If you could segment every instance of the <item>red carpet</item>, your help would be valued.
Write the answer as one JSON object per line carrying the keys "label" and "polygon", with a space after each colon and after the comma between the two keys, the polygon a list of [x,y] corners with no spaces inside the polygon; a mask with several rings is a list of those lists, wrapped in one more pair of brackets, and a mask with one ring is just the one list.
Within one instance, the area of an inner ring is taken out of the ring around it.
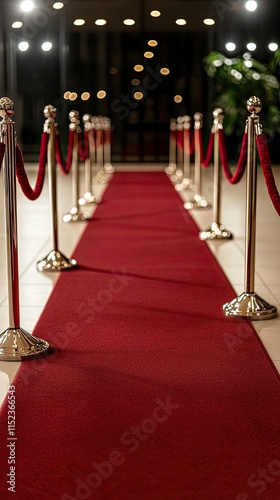
{"label": "red carpet", "polygon": [[223,303],[233,297],[233,292],[206,245],[197,238],[198,231],[165,174],[124,173],[115,175],[105,194],[104,203],[98,207],[95,218],[89,224],[74,254],[81,267],[62,275],[33,333],[48,340],[54,348],[53,355],[41,360],[23,363],[16,379],[16,494],[7,491],[8,456],[7,439],[7,406],[2,407],[0,446],[1,451],[0,478],[1,499],[36,500],[71,500],[75,499],[120,500],[280,500],[280,391],[279,378],[250,325],[244,320],[224,318],[221,308]]}

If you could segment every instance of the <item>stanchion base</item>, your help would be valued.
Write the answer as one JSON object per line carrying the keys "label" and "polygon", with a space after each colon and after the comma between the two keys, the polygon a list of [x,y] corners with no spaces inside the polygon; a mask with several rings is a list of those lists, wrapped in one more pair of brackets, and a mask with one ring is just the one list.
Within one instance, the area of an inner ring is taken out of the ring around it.
{"label": "stanchion base", "polygon": [[183,178],[183,180],[175,185],[175,190],[179,192],[185,189],[193,190],[193,180],[189,178]]}
{"label": "stanchion base", "polygon": [[102,202],[102,197],[100,196],[95,195],[91,192],[86,192],[83,197],[81,197],[78,201],[79,205],[83,206],[87,204],[91,204],[94,203],[98,204]]}
{"label": "stanchion base", "polygon": [[104,165],[104,169],[106,173],[111,174],[115,172],[115,169],[111,163],[107,163]]}
{"label": "stanchion base", "polygon": [[277,316],[277,308],[274,306],[268,303],[254,292],[251,293],[247,292],[243,292],[243,293],[231,301],[223,305],[223,311],[226,316],[234,316],[243,317],[247,318],[251,320],[262,320],[271,319]]}
{"label": "stanchion base", "polygon": [[63,221],[67,223],[68,222],[75,222],[91,220],[92,219],[92,215],[86,212],[84,212],[80,211],[78,207],[73,207],[68,213],[63,216]]}
{"label": "stanchion base", "polygon": [[176,170],[176,165],[175,163],[171,163],[165,168],[165,172],[168,176],[169,175],[173,174]]}
{"label": "stanchion base", "polygon": [[211,226],[209,228],[204,230],[199,233],[199,238],[204,241],[207,240],[224,240],[224,239],[228,240],[233,238],[233,235],[227,230],[223,224],[220,224],[216,222],[212,222]]}
{"label": "stanchion base", "polygon": [[44,352],[49,348],[49,344],[45,341],[41,339],[34,337],[26,331],[21,328],[9,328],[0,334],[0,361],[19,361],[27,357],[34,356],[38,355]]}
{"label": "stanchion base", "polygon": [[98,171],[93,180],[94,182],[99,183],[107,183],[109,175],[106,173],[104,169],[102,169]]}
{"label": "stanchion base", "polygon": [[56,250],[52,250],[45,258],[37,262],[37,270],[41,272],[49,272],[66,270],[71,269],[77,266],[77,263],[75,259],[65,257],[62,253]]}
{"label": "stanchion base", "polygon": [[186,210],[197,209],[209,209],[211,208],[211,204],[201,195],[197,193],[196,193],[191,200],[184,203],[184,207]]}

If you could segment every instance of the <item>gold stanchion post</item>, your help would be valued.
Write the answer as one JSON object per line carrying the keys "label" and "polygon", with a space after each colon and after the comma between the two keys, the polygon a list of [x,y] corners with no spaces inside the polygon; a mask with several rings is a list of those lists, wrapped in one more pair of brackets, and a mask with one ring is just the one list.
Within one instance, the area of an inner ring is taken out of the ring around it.
{"label": "gold stanchion post", "polygon": [[256,135],[261,133],[262,129],[257,113],[261,112],[262,106],[260,99],[254,96],[247,100],[247,110],[252,114],[247,118],[248,134],[247,174],[246,179],[247,192],[246,201],[245,248],[245,277],[244,282],[245,291],[240,295],[228,303],[224,304],[223,309],[226,316],[235,316],[244,317],[253,320],[261,320],[274,318],[277,314],[277,308],[269,304],[254,292],[255,283],[255,252],[256,230],[256,204],[257,182],[256,142]]}
{"label": "gold stanchion post", "polygon": [[177,125],[176,120],[177,119],[173,118],[170,121],[170,126],[169,147],[169,163],[167,167],[165,169],[166,174],[170,175],[174,173],[176,169],[176,135]]}
{"label": "gold stanchion post", "polygon": [[92,168],[93,164],[95,164],[95,142],[94,135],[93,129],[94,131],[94,126],[92,122],[92,118],[90,114],[86,114],[83,116],[84,128],[85,132],[88,132],[89,144],[89,156],[85,160],[85,192],[83,196],[79,200],[79,205],[84,205],[94,203],[99,203],[103,200],[100,196],[94,195],[93,191]]}
{"label": "gold stanchion post", "polygon": [[104,166],[104,142],[103,125],[104,125],[102,116],[95,117],[94,123],[95,133],[96,160],[96,171],[95,180],[99,183],[106,183],[108,180],[108,175],[105,171]]}
{"label": "gold stanchion post", "polygon": [[170,178],[172,182],[177,183],[181,183],[183,178],[184,173],[183,170],[184,157],[183,146],[183,142],[177,141],[178,136],[179,136],[184,133],[183,132],[184,125],[183,122],[183,117],[178,115],[177,120],[176,127],[177,135],[175,141],[176,139],[176,156],[177,160],[175,172],[172,174]]}
{"label": "gold stanchion post", "polygon": [[223,118],[224,120],[223,111],[221,108],[216,108],[213,113],[214,123],[213,122],[212,132],[214,135],[214,167],[213,190],[213,221],[210,227],[200,232],[199,236],[201,240],[227,240],[232,239],[232,234],[226,229],[224,225],[220,223],[221,217],[221,171],[219,157],[219,140],[218,131],[223,128]]}
{"label": "gold stanchion post", "polygon": [[5,145],[5,153],[3,161],[3,168],[5,200],[6,240],[7,273],[8,291],[9,319],[9,327],[4,332],[0,334],[0,360],[12,361],[16,361],[45,352],[50,345],[45,341],[35,337],[20,327],[19,281],[18,262],[17,210],[16,187],[16,139],[15,124],[11,118],[14,113],[14,106],[12,101],[6,97],[0,98],[0,115],[2,119],[0,123],[0,139]]}
{"label": "gold stanchion post", "polygon": [[75,222],[86,221],[92,219],[92,215],[86,212],[81,211],[79,207],[79,184],[80,186],[79,177],[79,154],[78,149],[79,139],[79,135],[81,132],[79,116],[79,111],[72,110],[69,114],[70,123],[68,129],[74,131],[74,140],[72,162],[71,168],[72,178],[72,202],[73,206],[63,217],[63,222]]}
{"label": "gold stanchion post", "polygon": [[191,117],[185,114],[183,117],[183,178],[181,182],[175,185],[175,189],[178,191],[181,191],[185,189],[193,190],[193,181],[191,178],[190,150],[190,133],[186,134],[185,131],[190,131],[191,125]]}
{"label": "gold stanchion post", "polygon": [[77,264],[76,259],[68,258],[59,251],[58,246],[58,227],[57,204],[57,188],[56,165],[56,154],[55,156],[56,145],[57,125],[55,122],[56,112],[56,108],[51,105],[47,105],[44,109],[45,122],[44,127],[44,131],[50,134],[48,145],[48,171],[49,193],[50,214],[51,230],[51,247],[52,249],[45,258],[37,262],[37,269],[41,272],[47,272],[60,271],[74,268]]}
{"label": "gold stanchion post", "polygon": [[[104,139],[104,168],[106,173],[110,174],[114,173],[115,169],[112,164],[111,161],[112,161],[111,154],[111,131],[112,133],[111,121],[109,117],[104,117],[103,121]],[[106,137],[107,135],[107,139],[106,141]]]}
{"label": "gold stanchion post", "polygon": [[203,125],[203,115],[197,111],[194,116],[194,145],[195,161],[195,165],[194,184],[193,189],[195,193],[192,199],[184,203],[184,208],[188,210],[195,209],[208,209],[212,206],[201,193],[201,155],[200,148],[199,131]]}

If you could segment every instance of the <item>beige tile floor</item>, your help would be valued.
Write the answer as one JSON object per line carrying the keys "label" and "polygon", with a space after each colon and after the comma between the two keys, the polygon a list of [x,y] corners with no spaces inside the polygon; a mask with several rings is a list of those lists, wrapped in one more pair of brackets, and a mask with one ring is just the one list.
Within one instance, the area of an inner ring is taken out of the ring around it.
{"label": "beige tile floor", "polygon": [[[36,202],[28,201],[18,187],[18,218],[21,318],[21,326],[31,333],[57,280],[58,274],[40,273],[35,269],[37,260],[44,257],[50,249],[49,227],[48,188],[46,183],[40,198]],[[279,262],[280,222],[267,194],[261,172],[259,172],[258,187],[256,266],[256,283],[255,290],[260,296],[280,309],[280,266]],[[208,245],[238,294],[244,291],[243,283],[244,269],[244,218],[245,196],[245,179],[240,184],[232,186],[225,181],[222,182],[222,222],[234,235],[233,241],[213,242]],[[82,222],[66,224],[62,220],[62,215],[71,208],[71,178],[58,174],[59,249],[70,257],[87,224]],[[255,327],[273,362],[280,373],[280,320],[278,316],[276,319],[254,322]],[[2,215],[0,219],[0,255],[2,256],[0,264],[0,331],[4,331],[8,326],[8,315],[5,250],[5,232],[3,212],[3,202],[0,209]],[[19,366],[18,362],[0,361],[0,405],[8,389]],[[212,221],[212,210],[192,210],[191,213],[199,228],[204,230]],[[212,201],[212,166],[203,173],[202,193]],[[125,165],[118,165],[117,170],[163,170],[165,165]],[[96,194],[102,194],[107,185],[103,184],[94,187]],[[34,182],[35,174],[34,166],[28,165],[30,180]],[[275,176],[280,187],[280,167],[275,167]],[[0,199],[3,200],[3,185],[1,174],[0,187]],[[191,198],[190,192],[183,192],[182,196],[184,200]],[[94,206],[90,210],[95,211]]]}

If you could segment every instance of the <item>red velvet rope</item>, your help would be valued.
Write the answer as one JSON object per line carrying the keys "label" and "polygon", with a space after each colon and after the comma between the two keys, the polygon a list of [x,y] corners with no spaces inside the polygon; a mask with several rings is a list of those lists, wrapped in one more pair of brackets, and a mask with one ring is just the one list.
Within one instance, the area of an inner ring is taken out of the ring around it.
{"label": "red velvet rope", "polygon": [[5,152],[5,144],[1,142],[0,145],[0,172],[1,170],[3,159]]}
{"label": "red velvet rope", "polygon": [[86,131],[84,133],[84,142],[82,145],[81,134],[78,135],[78,147],[79,157],[81,161],[85,161],[89,156],[89,133],[90,132]]}
{"label": "red velvet rope", "polygon": [[24,161],[21,149],[17,144],[16,149],[16,175],[19,183],[23,192],[28,199],[32,200],[36,200],[41,194],[44,182],[45,174],[45,168],[47,161],[47,151],[49,136],[46,132],[42,134],[41,141],[39,162],[39,166],[36,180],[34,190],[30,185],[25,169],[24,165]]}
{"label": "red velvet rope", "polygon": [[219,129],[218,131],[219,145],[219,149],[220,157],[225,177],[231,184],[235,184],[240,181],[244,173],[246,167],[247,161],[247,133],[244,133],[242,141],[241,149],[237,165],[234,174],[231,173],[230,168],[228,163],[228,159],[226,150],[224,129]]}
{"label": "red velvet rope", "polygon": [[203,130],[199,129],[199,142],[201,158],[201,165],[205,168],[207,168],[209,165],[211,161],[213,153],[214,137],[214,135],[211,131],[210,133],[207,150],[205,158],[204,157],[202,139],[202,131]]}
{"label": "red velvet rope", "polygon": [[276,185],[271,167],[271,162],[265,134],[257,135],[256,140],[260,161],[268,192],[275,209],[280,217],[280,196]]}
{"label": "red velvet rope", "polygon": [[68,142],[67,153],[66,162],[63,161],[62,144],[62,140],[60,135],[59,133],[56,137],[56,141],[55,145],[56,149],[56,159],[61,169],[62,173],[66,175],[70,172],[73,156],[74,139],[75,131],[69,130],[68,137]]}

